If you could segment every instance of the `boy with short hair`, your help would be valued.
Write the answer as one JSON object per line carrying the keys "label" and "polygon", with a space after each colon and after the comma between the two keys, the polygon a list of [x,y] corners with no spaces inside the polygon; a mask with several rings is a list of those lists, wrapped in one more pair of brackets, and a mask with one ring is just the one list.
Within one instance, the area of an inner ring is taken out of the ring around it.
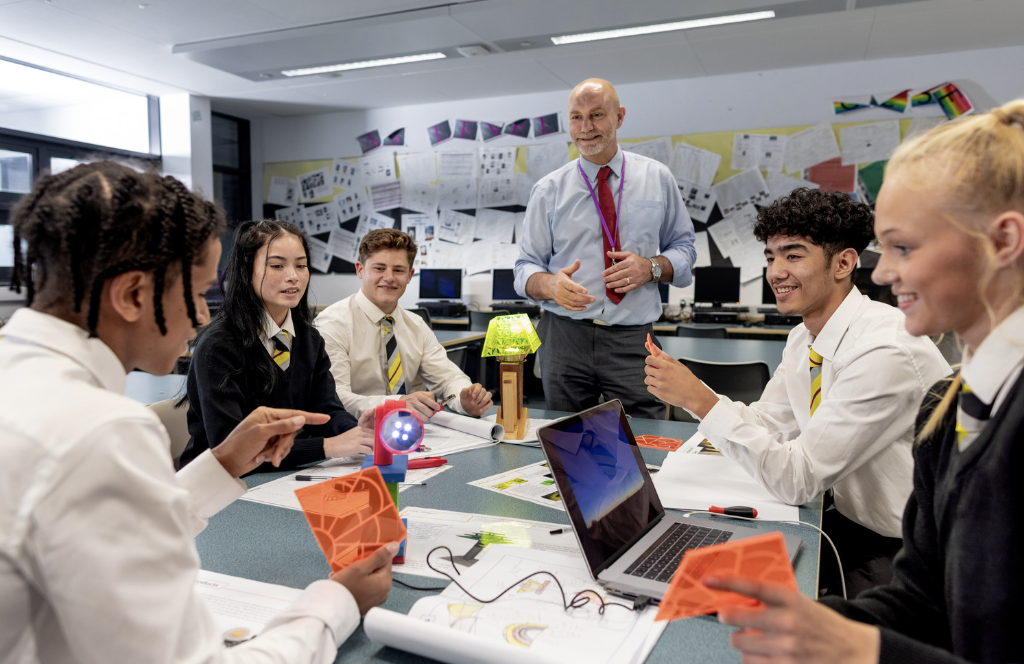
{"label": "boy with short hair", "polygon": [[[346,409],[356,415],[391,398],[404,400],[421,415],[429,417],[442,408],[437,400],[448,395],[457,395],[451,406],[458,412],[473,416],[484,414],[492,405],[491,395],[479,384],[475,384],[448,358],[445,350],[422,318],[399,307],[398,303],[414,273],[412,266],[418,248],[410,236],[395,229],[377,229],[365,235],[360,244],[356,271],[363,284],[359,292],[328,307],[313,322],[324,339],[338,395]],[[429,391],[408,392],[417,375]]]}
{"label": "boy with short hair", "polygon": [[840,192],[800,189],[759,211],[753,234],[766,245],[767,277],[775,293],[780,314],[803,316],[803,322],[790,332],[783,359],[759,400],[748,406],[715,394],[678,362],[658,350],[647,359],[648,389],[658,398],[691,411],[701,420],[698,430],[725,455],[733,459],[777,498],[789,504],[804,504],[823,491],[833,488],[835,509],[825,512],[824,526],[839,548],[851,598],[860,590],[889,581],[892,558],[901,546],[901,517],[913,484],[911,451],[916,411],[927,389],[951,370],[931,340],[911,336],[904,327],[904,315],[896,308],[868,299],[852,285],[858,258],[873,237],[873,215],[869,207]]}

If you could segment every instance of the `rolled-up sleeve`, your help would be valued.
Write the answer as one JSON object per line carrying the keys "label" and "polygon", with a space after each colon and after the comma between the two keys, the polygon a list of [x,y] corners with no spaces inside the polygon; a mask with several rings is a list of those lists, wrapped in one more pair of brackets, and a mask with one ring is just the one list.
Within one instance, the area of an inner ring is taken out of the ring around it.
{"label": "rolled-up sleeve", "polygon": [[674,179],[669,175],[663,183],[666,208],[666,212],[660,234],[660,254],[669,260],[673,268],[672,285],[680,288],[688,286],[692,283],[692,267],[696,259],[695,236],[693,225]]}
{"label": "rolled-up sleeve", "polygon": [[523,227],[523,237],[517,239],[521,250],[514,269],[514,286],[517,293],[535,303],[539,302],[528,295],[526,287],[529,280],[534,274],[549,272],[549,262],[553,252],[553,239],[551,229],[550,211],[551,207],[548,194],[549,181],[545,180],[534,185],[527,207]]}

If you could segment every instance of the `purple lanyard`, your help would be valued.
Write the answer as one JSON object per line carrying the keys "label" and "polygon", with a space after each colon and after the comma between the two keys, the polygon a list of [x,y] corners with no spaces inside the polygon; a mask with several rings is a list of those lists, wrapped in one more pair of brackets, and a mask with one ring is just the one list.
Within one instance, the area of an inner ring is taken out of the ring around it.
{"label": "purple lanyard", "polygon": [[618,200],[616,203],[616,229],[614,237],[612,235],[603,215],[598,197],[595,193],[581,165],[581,157],[578,161],[578,169],[586,185],[594,203],[603,228],[603,231],[610,244],[611,249],[614,251],[618,249],[619,231],[620,226],[618,222],[620,218],[619,214],[621,207],[622,195],[625,178],[625,155],[623,152]]}

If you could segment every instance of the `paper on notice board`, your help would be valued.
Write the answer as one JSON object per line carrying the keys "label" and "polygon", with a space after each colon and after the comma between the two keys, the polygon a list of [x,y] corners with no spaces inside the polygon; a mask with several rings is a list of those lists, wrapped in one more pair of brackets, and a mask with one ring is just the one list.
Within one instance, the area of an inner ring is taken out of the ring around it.
{"label": "paper on notice board", "polygon": [[720,154],[682,143],[677,143],[674,149],[671,170],[678,181],[692,182],[702,187],[710,187],[713,182],[722,158]]}
{"label": "paper on notice board", "polygon": [[478,149],[478,177],[482,178],[504,176],[512,176],[515,172],[517,153],[517,148],[513,147],[483,147]]}
{"label": "paper on notice board", "polygon": [[921,118],[914,118],[911,123],[903,140],[906,140],[918,134],[926,132],[947,121],[945,117],[923,117]]}
{"label": "paper on notice board", "polygon": [[434,151],[429,152],[401,154],[397,155],[399,171],[398,175],[403,181],[420,182],[434,182],[437,178],[436,160]]}
{"label": "paper on notice board", "polygon": [[527,173],[517,173],[515,182],[516,192],[516,204],[524,206],[528,205],[531,192],[533,187],[536,182]]}
{"label": "paper on notice board", "polygon": [[474,178],[476,174],[476,151],[464,151],[442,150],[437,153],[437,176],[441,179]]}
{"label": "paper on notice board", "polygon": [[537,145],[527,146],[527,173],[532,180],[537,181],[565,164],[568,160],[568,147],[566,143],[558,141]]}
{"label": "paper on notice board", "polygon": [[464,266],[466,275],[472,275],[491,271],[493,267],[493,253],[492,248],[494,243],[489,240],[477,240],[466,246],[465,254],[465,262]]}
{"label": "paper on notice board", "polygon": [[497,269],[513,269],[520,253],[519,244],[496,244],[492,246],[493,258],[493,266]]}
{"label": "paper on notice board", "polygon": [[331,257],[327,243],[314,237],[307,237],[310,249],[311,267],[316,270],[323,273],[327,273],[331,262]]}
{"label": "paper on notice board", "polygon": [[298,203],[297,192],[298,185],[296,180],[272,175],[267,197],[267,202],[274,205],[293,206]]}
{"label": "paper on notice board", "polygon": [[300,202],[310,202],[331,195],[333,191],[333,179],[329,173],[329,169],[327,167],[298,175]]}
{"label": "paper on notice board", "polygon": [[334,256],[340,259],[348,262],[355,263],[358,259],[358,239],[354,232],[339,228],[332,230],[328,242],[328,251]]}
{"label": "paper on notice board", "polygon": [[900,145],[900,129],[898,120],[892,120],[840,128],[840,138],[842,149],[842,165],[846,166],[864,163],[887,160]]}
{"label": "paper on notice board", "polygon": [[339,221],[345,221],[360,215],[367,209],[366,202],[366,188],[363,186],[358,186],[335,196],[333,200],[336,207]]}
{"label": "paper on notice board", "polygon": [[694,245],[696,253],[696,258],[693,267],[711,267],[711,260],[708,235],[708,231],[701,231],[695,233]]}
{"label": "paper on notice board", "polygon": [[755,205],[764,205],[771,198],[771,194],[765,181],[759,169],[751,168],[721,182],[712,187],[716,195],[719,208],[724,216],[728,216],[741,209]]}
{"label": "paper on notice board", "polygon": [[782,135],[756,134],[749,134],[735,133],[732,151],[731,166],[732,170],[745,170],[751,168],[761,168],[771,172],[778,172],[782,170],[785,150],[788,136]]}
{"label": "paper on notice board", "polygon": [[438,185],[421,182],[410,182],[402,178],[402,205],[404,208],[421,212],[432,213],[436,211],[438,206]]}
{"label": "paper on notice board", "polygon": [[438,227],[438,239],[459,244],[470,244],[474,238],[475,217],[452,210],[443,210],[440,215]]}
{"label": "paper on notice board", "polygon": [[332,202],[306,207],[304,212],[305,214],[305,232],[309,235],[319,234],[328,232],[337,226],[337,220],[335,214],[336,207]]}
{"label": "paper on notice board", "polygon": [[402,189],[400,181],[397,180],[389,182],[385,182],[369,186],[372,206],[375,211],[381,211],[401,207],[402,203]]}
{"label": "paper on notice board", "polygon": [[515,178],[513,174],[503,176],[482,178],[479,180],[478,195],[478,207],[484,208],[491,207],[502,207],[516,204]]}
{"label": "paper on notice board", "polygon": [[706,223],[716,203],[717,199],[712,187],[702,187],[695,183],[683,181],[676,181],[686,208],[692,220]]}
{"label": "paper on notice board", "polygon": [[477,179],[472,177],[442,180],[438,184],[438,206],[441,210],[448,209],[476,209],[478,200],[477,193]]}
{"label": "paper on notice board", "polygon": [[381,152],[362,157],[359,161],[359,174],[366,186],[372,186],[376,184],[387,183],[396,179],[394,161],[394,154],[390,152]]}
{"label": "paper on notice board", "polygon": [[436,226],[437,221],[434,215],[424,213],[422,214],[402,214],[401,218],[402,230],[411,237],[418,244],[435,240]]}
{"label": "paper on notice board", "polygon": [[736,217],[727,217],[708,227],[707,233],[716,245],[723,257],[729,258],[732,253],[740,248],[742,243],[738,233],[738,227]]}
{"label": "paper on notice board", "polygon": [[818,189],[820,185],[808,181],[793,177],[780,173],[768,173],[766,181],[772,195],[770,200],[765,202],[765,204],[775,201],[789,194],[796,189],[803,187],[814,189]]}
{"label": "paper on notice board", "polygon": [[666,136],[646,141],[635,143],[630,143],[620,142],[620,146],[623,150],[651,158],[667,166],[671,167],[672,157],[672,139]]}
{"label": "paper on notice board", "polygon": [[513,241],[518,243],[523,234],[523,230],[526,214],[524,210],[519,212],[514,212],[515,220],[515,232]]}
{"label": "paper on notice board", "polygon": [[300,205],[297,206],[275,209],[275,219],[293,224],[303,228],[305,219],[304,214],[304,207]]}
{"label": "paper on notice board", "polygon": [[512,243],[516,217],[514,213],[486,208],[481,208],[476,211],[475,237],[498,243]]}
{"label": "paper on notice board", "polygon": [[380,229],[388,229],[393,228],[394,220],[388,216],[372,213],[365,213],[360,216],[355,232],[356,236],[361,239],[365,235],[373,230]]}
{"label": "paper on notice board", "polygon": [[334,158],[332,168],[332,178],[334,186],[341,189],[348,189],[363,185],[359,172],[358,162],[353,162],[343,158]]}
{"label": "paper on notice board", "polygon": [[835,158],[840,157],[841,153],[833,130],[830,124],[822,123],[790,136],[787,143],[785,155],[785,162],[786,170],[791,173],[799,172],[816,164]]}

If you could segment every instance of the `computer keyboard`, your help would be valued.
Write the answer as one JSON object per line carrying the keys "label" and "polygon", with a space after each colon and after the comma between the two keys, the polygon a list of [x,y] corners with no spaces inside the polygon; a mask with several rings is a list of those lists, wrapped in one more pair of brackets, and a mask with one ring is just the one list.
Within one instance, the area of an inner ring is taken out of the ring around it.
{"label": "computer keyboard", "polygon": [[777,307],[758,307],[757,312],[761,314],[767,314],[771,313],[774,314],[778,313]]}
{"label": "computer keyboard", "polygon": [[708,306],[693,307],[693,313],[747,313],[747,307],[739,306],[722,306],[720,307]]}
{"label": "computer keyboard", "polygon": [[540,311],[539,306],[528,302],[514,301],[510,301],[503,302],[499,301],[495,301],[490,304],[491,311],[500,310],[505,310],[510,312],[510,314],[525,313],[533,315],[539,315]]}
{"label": "computer keyboard", "polygon": [[734,533],[707,527],[685,524],[677,522],[672,524],[660,538],[636,561],[625,570],[626,574],[652,580],[668,582],[676,570],[686,550],[722,543],[729,540]]}

